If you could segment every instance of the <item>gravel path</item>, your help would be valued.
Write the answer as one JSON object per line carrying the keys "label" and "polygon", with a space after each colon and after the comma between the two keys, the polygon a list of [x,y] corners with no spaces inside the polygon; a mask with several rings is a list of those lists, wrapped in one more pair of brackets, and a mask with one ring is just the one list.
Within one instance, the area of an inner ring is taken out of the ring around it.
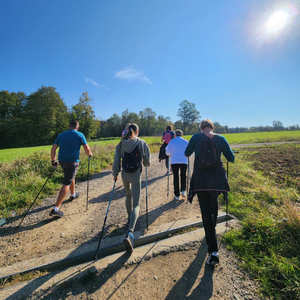
{"label": "gravel path", "polygon": [[[124,233],[124,225],[127,221],[127,215],[125,205],[125,195],[121,180],[118,180],[115,193],[111,194],[112,184],[112,180],[111,171],[105,171],[93,177],[90,181],[89,198],[89,208],[86,212],[86,182],[79,183],[76,190],[80,192],[80,197],[72,202],[64,204],[63,209],[65,216],[59,220],[49,216],[49,212],[55,200],[55,196],[44,199],[41,205],[32,209],[31,213],[27,216],[17,232],[16,227],[20,221],[17,217],[14,221],[0,228],[0,264],[4,266],[12,264],[16,262],[45,255],[45,254],[75,247],[94,240],[97,236],[102,227],[109,197],[113,197],[110,210],[107,221],[107,234],[115,235]],[[192,205],[183,200],[177,201],[173,201],[173,188],[172,184],[173,176],[170,177],[170,195],[167,199],[167,176],[165,176],[166,170],[163,163],[159,163],[157,159],[157,155],[153,154],[151,161],[151,166],[148,171],[149,217],[150,231],[152,225],[167,223],[183,218],[200,217],[200,213],[197,200]],[[146,226],[145,209],[145,183],[143,180],[141,195],[141,206],[140,217],[137,224],[136,230],[144,231]],[[141,179],[144,179],[144,171]]]}
{"label": "gravel path", "polygon": [[[170,300],[179,299],[230,299],[234,300],[245,299],[259,299],[258,292],[258,285],[249,278],[247,274],[238,267],[238,261],[232,253],[221,247],[220,252],[221,264],[213,270],[205,265],[206,253],[206,245],[200,241],[198,245],[176,252],[160,255],[138,265],[125,266],[115,269],[114,265],[104,270],[98,270],[95,274],[76,280],[76,277],[48,291],[33,293],[28,299],[162,299]],[[113,197],[107,223],[107,234],[113,235],[122,234],[127,220],[124,191],[120,178],[117,183],[116,192],[111,194],[112,182],[111,171],[105,171],[91,178],[90,185],[89,209],[85,212],[86,200],[86,182],[78,184],[77,189],[82,195],[71,203],[64,204],[63,210],[65,214],[64,218],[56,219],[49,217],[49,211],[55,200],[55,196],[44,199],[42,205],[35,207],[16,233],[15,229],[21,219],[17,219],[0,228],[0,265],[5,266],[20,261],[65,249],[78,247],[95,239],[102,227],[109,197]],[[157,155],[153,155],[148,173],[149,181],[148,189],[149,193],[149,231],[157,225],[168,223],[184,218],[201,218],[197,200],[190,204],[183,200],[177,201],[173,200],[172,176],[170,179],[170,195],[167,199],[167,178],[164,164],[157,161]],[[142,184],[140,217],[136,229],[142,232],[146,230],[145,205],[145,181]]]}

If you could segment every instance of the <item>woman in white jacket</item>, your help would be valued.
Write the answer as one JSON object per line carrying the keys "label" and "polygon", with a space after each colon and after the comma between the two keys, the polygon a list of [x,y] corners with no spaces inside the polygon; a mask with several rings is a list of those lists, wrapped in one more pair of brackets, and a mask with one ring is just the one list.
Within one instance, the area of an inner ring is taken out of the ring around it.
{"label": "woman in white jacket", "polygon": [[[179,129],[175,129],[175,137],[171,140],[166,148],[166,153],[170,158],[170,162],[173,174],[174,190],[175,200],[179,200],[181,195],[182,197],[186,197],[186,175],[188,160],[184,153],[189,142],[183,138],[182,139],[183,131]],[[180,172],[180,188],[179,185],[179,170]]]}

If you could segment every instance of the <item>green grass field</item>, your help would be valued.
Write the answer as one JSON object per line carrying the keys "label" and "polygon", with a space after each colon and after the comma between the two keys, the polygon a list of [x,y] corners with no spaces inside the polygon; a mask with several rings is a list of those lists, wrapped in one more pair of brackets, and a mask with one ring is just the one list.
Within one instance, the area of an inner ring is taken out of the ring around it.
{"label": "green grass field", "polygon": [[[247,144],[263,142],[292,141],[300,141],[300,131],[279,131],[277,132],[266,132],[244,133],[224,134],[224,135],[230,144]],[[7,162],[11,162],[15,160],[27,157],[36,152],[50,152],[51,145],[46,146],[28,147],[22,148],[18,148],[0,149],[0,163]],[[119,142],[120,138],[113,138],[109,139],[104,139],[99,141],[91,142],[90,143],[91,146],[96,145],[115,145]],[[160,143],[162,137],[142,137],[148,144],[153,144]],[[190,139],[191,136],[185,136],[185,138]]]}

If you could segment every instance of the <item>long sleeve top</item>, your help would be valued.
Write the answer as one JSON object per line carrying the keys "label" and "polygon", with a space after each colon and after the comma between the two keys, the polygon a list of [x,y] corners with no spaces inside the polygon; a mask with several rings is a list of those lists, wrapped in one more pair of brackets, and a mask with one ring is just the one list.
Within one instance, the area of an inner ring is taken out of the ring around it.
{"label": "long sleeve top", "polygon": [[145,168],[146,167],[150,166],[150,150],[148,146],[144,140],[138,138],[134,138],[132,139],[123,139],[116,147],[112,171],[113,175],[113,176],[117,176],[121,170],[121,160],[124,153],[124,152],[128,152],[129,153],[133,151],[138,144],[139,146],[139,150],[142,155],[142,162]]}
{"label": "long sleeve top", "polygon": [[169,143],[166,148],[166,153],[171,159],[170,163],[173,164],[187,164],[188,162],[188,160],[184,153],[189,142],[181,137],[174,137]]}
{"label": "long sleeve top", "polygon": [[200,167],[201,156],[203,155],[203,143],[207,137],[202,133],[193,135],[185,151],[185,155],[189,156],[193,153],[195,153],[194,167],[191,183],[190,190],[195,193],[199,191],[215,191],[224,192],[229,191],[229,186],[225,170],[222,164],[221,159],[221,155],[222,153],[229,162],[234,162],[234,155],[229,145],[224,137],[219,135],[215,135],[212,139],[215,145],[217,157],[220,163],[218,167],[204,169]]}

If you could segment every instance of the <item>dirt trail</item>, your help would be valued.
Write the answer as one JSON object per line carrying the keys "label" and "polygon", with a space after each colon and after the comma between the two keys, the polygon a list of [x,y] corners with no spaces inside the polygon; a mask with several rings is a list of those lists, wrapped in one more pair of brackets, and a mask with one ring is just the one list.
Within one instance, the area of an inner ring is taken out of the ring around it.
{"label": "dirt trail", "polygon": [[[257,291],[259,287],[238,266],[238,262],[234,255],[222,247],[220,250],[221,264],[214,270],[205,265],[206,253],[206,243],[199,240],[199,244],[181,251],[166,253],[136,265],[111,264],[107,269],[85,274],[79,278],[75,276],[63,283],[54,286],[47,290],[33,291],[26,299],[160,299],[172,300],[177,299],[231,299],[235,300],[244,299],[259,299]],[[42,205],[33,209],[32,213],[26,218],[18,233],[14,233],[14,228],[18,225],[19,219],[5,226],[0,229],[0,264],[4,266],[61,250],[78,247],[95,239],[102,227],[108,199],[113,198],[107,224],[107,234],[114,235],[124,233],[124,225],[127,221],[124,190],[119,178],[116,191],[112,196],[112,180],[111,171],[105,171],[93,177],[90,183],[90,191],[89,210],[85,212],[86,198],[86,182],[80,183],[77,189],[82,195],[71,203],[64,204],[63,210],[65,214],[64,218],[56,219],[49,217],[50,209],[55,200],[55,196],[45,199]],[[168,223],[185,218],[200,218],[199,206],[196,200],[191,205],[184,200],[173,201],[173,194],[172,175],[170,179],[170,195],[167,199],[167,179],[165,165],[157,161],[157,156],[153,155],[148,173],[149,181],[148,185],[149,197],[149,231],[157,225]],[[136,230],[145,231],[146,224],[145,209],[145,183],[143,180],[142,184],[140,217],[137,224]],[[144,180],[144,172],[142,178]]]}
{"label": "dirt trail", "polygon": [[[86,202],[86,182],[79,183],[77,189],[80,193],[80,197],[72,202],[64,204],[63,209],[65,216],[59,220],[48,216],[51,206],[55,201],[55,196],[44,200],[42,205],[33,209],[29,216],[27,217],[17,233],[15,233],[15,229],[18,224],[19,219],[14,222],[0,228],[0,265],[4,266],[50,253],[79,246],[95,239],[102,227],[109,197],[113,198],[107,222],[108,233],[113,234],[122,234],[124,231],[123,225],[127,222],[127,215],[125,205],[125,194],[120,177],[117,183],[116,192],[112,195],[111,191],[113,182],[112,180],[111,171],[105,171],[97,175],[90,181],[89,198],[89,207],[88,211],[85,210]],[[167,176],[165,176],[166,170],[163,163],[158,163],[156,155],[152,155],[151,166],[148,170],[149,216],[149,220],[150,226],[171,222],[183,218],[200,217],[199,207],[196,200],[192,205],[184,201],[174,201],[173,196],[172,175],[170,178],[170,195],[167,199]],[[145,209],[145,192],[144,171],[142,177],[141,206],[140,217],[137,224],[136,230],[144,231],[146,226]]]}
{"label": "dirt trail", "polygon": [[250,300],[260,299],[257,292],[258,288],[257,283],[253,282],[246,273],[239,268],[237,260],[232,254],[222,247],[220,253],[222,260],[221,264],[217,268],[212,268],[205,263],[206,253],[206,246],[199,241],[198,245],[179,251],[168,253],[153,258],[140,264],[128,265],[122,265],[126,259],[123,255],[115,262],[105,269],[97,269],[91,266],[86,272],[78,273],[47,289],[41,289],[35,292],[27,299],[72,299],[107,300],[128,299],[145,300],[154,299],[159,300],[163,299],[168,300],[182,299],[191,300],[202,300],[215,299],[222,300],[226,299],[237,300],[245,299]]}

